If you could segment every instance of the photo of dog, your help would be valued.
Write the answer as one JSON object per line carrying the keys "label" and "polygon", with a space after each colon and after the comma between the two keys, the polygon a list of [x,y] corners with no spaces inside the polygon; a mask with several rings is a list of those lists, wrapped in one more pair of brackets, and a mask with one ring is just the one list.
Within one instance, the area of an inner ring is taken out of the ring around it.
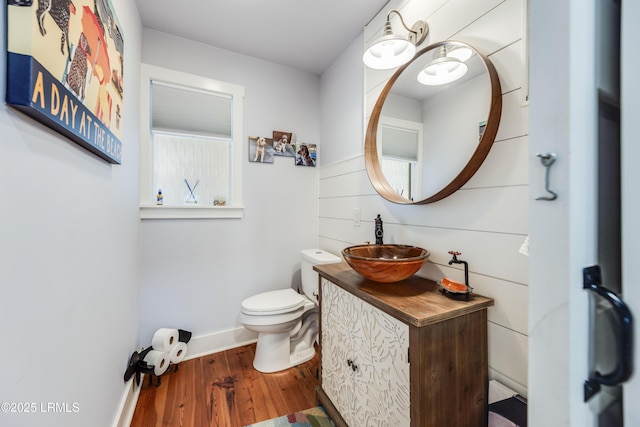
{"label": "photo of dog", "polygon": [[317,155],[316,150],[316,144],[311,144],[301,143],[297,145],[295,160],[296,165],[301,166],[316,166],[316,160]]}
{"label": "photo of dog", "polygon": [[269,138],[254,136],[249,136],[249,162],[274,163],[274,155],[275,153],[273,139]]}
{"label": "photo of dog", "polygon": [[274,143],[275,155],[283,156],[295,157],[294,140],[294,136],[292,132],[273,131],[273,137]]}
{"label": "photo of dog", "polygon": [[254,162],[258,160],[258,156],[260,158],[260,162],[263,162],[264,158],[264,154],[266,143],[266,139],[263,137],[259,137],[256,142],[256,152],[255,156],[253,160]]}

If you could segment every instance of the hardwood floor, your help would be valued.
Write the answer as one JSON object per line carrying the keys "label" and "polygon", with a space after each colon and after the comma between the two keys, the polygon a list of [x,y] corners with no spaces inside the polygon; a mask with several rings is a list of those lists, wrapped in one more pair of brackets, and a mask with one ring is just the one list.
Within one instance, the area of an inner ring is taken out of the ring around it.
{"label": "hardwood floor", "polygon": [[252,365],[255,349],[254,344],[182,362],[178,366],[178,371],[173,373],[173,367],[161,377],[161,386],[149,385],[148,377],[144,379],[141,391],[132,422],[130,427],[153,427],[157,426],[182,427],[206,427],[210,426],[239,427],[316,406],[315,389],[317,383],[318,355],[308,362],[283,372],[264,374],[255,370]]}

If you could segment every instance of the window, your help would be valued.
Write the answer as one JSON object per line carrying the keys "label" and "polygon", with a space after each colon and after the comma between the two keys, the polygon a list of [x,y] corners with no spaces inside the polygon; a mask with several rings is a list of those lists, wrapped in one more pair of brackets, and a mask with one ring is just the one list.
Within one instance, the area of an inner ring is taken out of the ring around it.
{"label": "window", "polygon": [[422,175],[421,168],[422,142],[422,124],[380,115],[380,123],[377,140],[379,141],[378,148],[382,170],[387,180],[397,193],[410,200],[420,197],[420,191]]}
{"label": "window", "polygon": [[[146,64],[142,64],[141,102],[142,106],[141,122],[141,175],[140,206],[141,218],[242,218],[242,115],[244,87]],[[162,206],[157,203],[158,191],[162,191]]]}

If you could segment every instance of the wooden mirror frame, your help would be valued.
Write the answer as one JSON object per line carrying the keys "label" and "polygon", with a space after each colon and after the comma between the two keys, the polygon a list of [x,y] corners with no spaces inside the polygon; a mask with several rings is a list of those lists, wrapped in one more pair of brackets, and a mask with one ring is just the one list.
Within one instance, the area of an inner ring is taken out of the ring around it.
{"label": "wooden mirror frame", "polygon": [[[370,181],[374,188],[382,197],[391,202],[399,204],[426,204],[438,201],[452,194],[463,186],[477,171],[487,156],[493,144],[499,125],[502,109],[502,98],[501,87],[498,75],[494,66],[488,58],[466,43],[454,41],[442,41],[430,45],[419,51],[412,60],[398,69],[388,81],[380,94],[372,111],[366,133],[364,152],[366,170]],[[491,88],[490,104],[486,127],[474,152],[467,163],[453,180],[442,189],[424,199],[417,201],[413,201],[402,196],[393,189],[382,172],[377,149],[377,133],[380,116],[384,103],[394,84],[406,68],[421,57],[425,53],[444,45],[470,48],[481,59],[490,80]]]}

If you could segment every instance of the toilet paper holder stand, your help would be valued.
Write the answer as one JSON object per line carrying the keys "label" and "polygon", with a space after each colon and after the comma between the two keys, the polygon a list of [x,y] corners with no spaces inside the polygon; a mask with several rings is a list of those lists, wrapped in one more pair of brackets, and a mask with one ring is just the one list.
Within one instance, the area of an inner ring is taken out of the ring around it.
{"label": "toilet paper holder stand", "polygon": [[[154,371],[155,367],[154,365],[149,365],[144,359],[147,354],[153,349],[153,345],[148,347],[143,349],[140,352],[134,351],[131,356],[124,374],[124,383],[128,382],[133,376],[135,379],[136,385],[140,385],[141,377],[142,373],[149,375],[149,386],[153,385],[153,377],[157,376],[157,382],[156,386],[161,386],[161,375],[155,375]],[[186,344],[191,340],[192,333],[186,330],[178,329],[179,336],[178,341]],[[174,364],[174,372],[178,370],[178,364]]]}

